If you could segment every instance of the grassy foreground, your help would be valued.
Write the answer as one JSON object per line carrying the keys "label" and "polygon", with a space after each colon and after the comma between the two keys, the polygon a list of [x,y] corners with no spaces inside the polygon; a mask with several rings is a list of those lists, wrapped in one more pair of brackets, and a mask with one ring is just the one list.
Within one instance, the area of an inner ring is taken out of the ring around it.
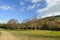
{"label": "grassy foreground", "polygon": [[53,31],[41,30],[22,30],[18,31],[9,31],[20,40],[60,40],[60,31]]}
{"label": "grassy foreground", "polygon": [[0,36],[2,34],[0,31]]}

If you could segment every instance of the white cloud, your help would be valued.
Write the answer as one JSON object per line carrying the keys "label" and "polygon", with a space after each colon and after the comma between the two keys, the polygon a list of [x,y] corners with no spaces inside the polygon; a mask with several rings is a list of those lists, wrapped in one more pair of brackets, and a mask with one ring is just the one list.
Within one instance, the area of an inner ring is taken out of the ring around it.
{"label": "white cloud", "polygon": [[0,5],[0,9],[5,10],[9,10],[13,8],[7,5],[2,5],[1,7]]}
{"label": "white cloud", "polygon": [[30,4],[27,9],[34,9],[36,7],[35,3],[34,5],[31,6]]}
{"label": "white cloud", "polygon": [[41,6],[41,4],[36,4],[37,7]]}
{"label": "white cloud", "polygon": [[53,16],[60,15],[60,12],[54,12],[56,13],[51,13],[41,16],[41,18],[43,18]]}
{"label": "white cloud", "polygon": [[30,10],[31,9],[35,9],[33,8],[38,7],[42,5],[40,4],[32,4],[34,5],[29,5],[27,9]]}
{"label": "white cloud", "polygon": [[31,0],[32,3],[36,3],[40,2],[40,0]]}
{"label": "white cloud", "polygon": [[24,5],[24,3],[22,2],[19,3],[22,5]]}
{"label": "white cloud", "polygon": [[38,14],[39,12],[38,17],[40,14],[41,13],[46,13],[43,15],[41,15],[45,17],[50,16],[55,16],[52,14],[59,15],[60,15],[60,0],[47,0],[48,5],[46,5],[48,6],[42,9],[38,9],[37,12]]}
{"label": "white cloud", "polygon": [[54,6],[58,0],[46,0],[48,5],[46,5],[48,6],[42,9],[38,9],[37,12],[39,13],[47,10]]}
{"label": "white cloud", "polygon": [[0,23],[7,23],[9,21],[0,20]]}

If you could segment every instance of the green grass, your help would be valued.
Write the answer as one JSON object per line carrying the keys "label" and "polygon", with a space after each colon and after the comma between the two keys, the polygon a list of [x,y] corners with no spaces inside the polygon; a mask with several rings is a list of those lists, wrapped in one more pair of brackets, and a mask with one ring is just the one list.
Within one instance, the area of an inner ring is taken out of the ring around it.
{"label": "green grass", "polygon": [[[17,39],[18,37],[18,40],[60,40],[60,31],[54,31],[42,30],[14,30],[4,29],[0,29],[2,31],[7,31],[11,33],[12,35],[13,33],[13,37],[14,35]],[[1,36],[1,31],[0,34]]]}
{"label": "green grass", "polygon": [[32,36],[30,35],[35,36],[51,36],[54,37],[54,36],[58,37],[56,36],[60,37],[60,31],[53,31],[41,30],[25,30],[21,31],[9,31],[14,34],[18,34],[21,35],[19,34],[23,35],[27,35]]}
{"label": "green grass", "polygon": [[0,31],[0,36],[2,34]]}
{"label": "green grass", "polygon": [[10,31],[12,34],[18,38],[21,38],[18,40],[49,40],[47,39],[54,40],[60,40],[60,31],[53,31],[41,30],[21,30],[19,31]]}

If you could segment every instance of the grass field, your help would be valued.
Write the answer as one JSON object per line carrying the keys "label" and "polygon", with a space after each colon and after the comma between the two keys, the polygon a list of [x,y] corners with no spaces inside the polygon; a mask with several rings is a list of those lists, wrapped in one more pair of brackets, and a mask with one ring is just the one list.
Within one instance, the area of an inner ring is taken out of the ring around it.
{"label": "grass field", "polygon": [[0,36],[2,34],[0,31]]}
{"label": "grass field", "polygon": [[60,31],[53,31],[41,30],[21,30],[17,31],[8,31],[10,32],[15,36],[19,39],[17,40],[60,40]]}

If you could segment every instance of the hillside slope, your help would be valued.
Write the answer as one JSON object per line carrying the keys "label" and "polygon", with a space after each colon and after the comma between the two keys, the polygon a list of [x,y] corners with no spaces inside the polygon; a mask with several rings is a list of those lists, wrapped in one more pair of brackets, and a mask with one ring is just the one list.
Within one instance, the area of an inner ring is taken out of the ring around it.
{"label": "hillside slope", "polygon": [[28,21],[24,23],[25,27],[23,28],[27,29],[25,28],[32,29],[30,28],[34,29],[38,29],[49,30],[60,30],[60,15],[56,16],[47,17],[42,19],[35,19]]}

